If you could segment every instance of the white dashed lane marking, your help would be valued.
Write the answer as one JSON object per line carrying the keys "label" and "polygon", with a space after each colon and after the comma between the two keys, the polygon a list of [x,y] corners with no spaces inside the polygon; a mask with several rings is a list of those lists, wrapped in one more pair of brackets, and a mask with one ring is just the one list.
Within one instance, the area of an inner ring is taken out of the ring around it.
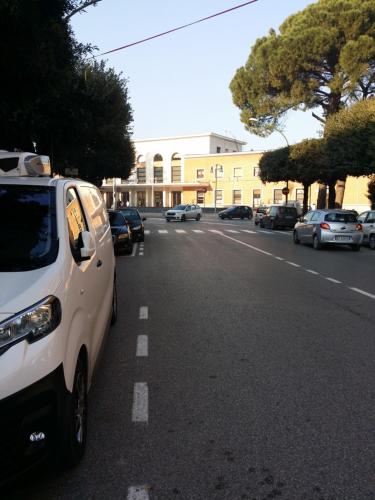
{"label": "white dashed lane marking", "polygon": [[328,277],[324,278],[328,281],[333,282],[331,283],[341,284],[342,282],[333,278]]}
{"label": "white dashed lane marking", "polygon": [[139,319],[145,320],[148,319],[148,306],[141,306],[139,312]]}
{"label": "white dashed lane marking", "polygon": [[294,267],[298,268],[302,267],[300,265],[293,262],[287,261],[286,262],[286,263]]}
{"label": "white dashed lane marking", "polygon": [[136,356],[139,357],[147,357],[148,355],[148,336],[146,335],[139,335],[137,339],[137,343]]}
{"label": "white dashed lane marking", "polygon": [[149,500],[148,487],[144,485],[140,486],[133,486],[128,488],[127,499],[128,500]]}
{"label": "white dashed lane marking", "polygon": [[314,275],[319,275],[319,273],[313,270],[307,269],[305,269],[306,271],[307,272]]}
{"label": "white dashed lane marking", "polygon": [[161,234],[167,234],[168,232],[168,230],[158,230],[158,233]]}
{"label": "white dashed lane marking", "polygon": [[144,234],[149,235],[150,234],[150,230],[146,230],[145,229]]}
{"label": "white dashed lane marking", "polygon": [[353,287],[347,287],[351,290],[358,293],[373,299],[375,300],[375,295],[372,294],[357,288]]}
{"label": "white dashed lane marking", "polygon": [[227,231],[226,229],[226,232],[238,234],[240,232],[236,230],[232,230],[228,229]]}
{"label": "white dashed lane marking", "polygon": [[132,413],[132,421],[139,423],[148,423],[148,387],[147,383],[143,382],[138,382],[134,384],[133,404]]}
{"label": "white dashed lane marking", "polygon": [[186,233],[186,231],[185,230],[177,229],[174,231],[177,233]]}
{"label": "white dashed lane marking", "polygon": [[204,233],[204,231],[200,230],[193,230],[194,233]]}

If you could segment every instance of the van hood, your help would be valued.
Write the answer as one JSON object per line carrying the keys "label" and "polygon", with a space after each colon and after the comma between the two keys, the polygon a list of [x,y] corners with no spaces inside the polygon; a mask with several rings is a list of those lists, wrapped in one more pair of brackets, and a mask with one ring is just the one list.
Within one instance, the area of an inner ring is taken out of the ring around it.
{"label": "van hood", "polygon": [[56,272],[56,261],[54,265],[41,268],[36,270],[21,272],[14,272],[0,273],[0,317],[1,319],[17,313],[31,306],[49,295],[53,295],[59,285],[61,280],[57,277],[60,273]]}

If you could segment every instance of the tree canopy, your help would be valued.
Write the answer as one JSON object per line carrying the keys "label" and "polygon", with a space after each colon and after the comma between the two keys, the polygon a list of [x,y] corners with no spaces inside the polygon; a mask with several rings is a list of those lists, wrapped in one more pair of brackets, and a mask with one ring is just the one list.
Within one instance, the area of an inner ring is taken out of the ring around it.
{"label": "tree canopy", "polygon": [[325,129],[325,138],[327,142],[327,152],[330,157],[330,161],[336,170],[340,165],[344,170],[346,175],[358,176],[363,175],[367,175],[375,173],[375,99],[370,99],[356,103],[350,107],[342,110],[338,113],[328,118]]}
{"label": "tree canopy", "polygon": [[0,5],[0,52],[3,70],[0,86],[0,149],[31,151],[36,150],[51,157],[54,172],[63,172],[66,166],[79,168],[79,176],[98,183],[106,176],[127,177],[134,162],[134,152],[130,139],[132,116],[125,79],[105,67],[104,63],[87,62],[92,50],[91,46],[81,44],[76,40],[69,24],[69,18],[86,7],[98,3],[89,0],[1,0]]}
{"label": "tree canopy", "polygon": [[257,40],[245,65],[238,69],[230,84],[234,104],[241,110],[241,119],[246,129],[256,134],[265,136],[273,131],[288,110],[293,109],[321,109],[324,117],[332,115],[351,102],[367,98],[375,93],[375,4],[373,0],[320,0],[301,11],[287,18],[280,27],[279,33],[272,29],[268,35]]}

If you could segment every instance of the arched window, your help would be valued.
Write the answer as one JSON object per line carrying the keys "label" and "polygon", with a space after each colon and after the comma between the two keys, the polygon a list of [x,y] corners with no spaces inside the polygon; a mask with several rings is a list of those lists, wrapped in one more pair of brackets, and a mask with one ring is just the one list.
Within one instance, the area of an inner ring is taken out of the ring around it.
{"label": "arched window", "polygon": [[155,154],[154,157],[154,162],[158,162],[163,161],[163,159],[161,155],[159,154]]}
{"label": "arched window", "polygon": [[144,155],[139,155],[136,160],[137,165],[139,163],[143,163],[145,162],[145,158]]}

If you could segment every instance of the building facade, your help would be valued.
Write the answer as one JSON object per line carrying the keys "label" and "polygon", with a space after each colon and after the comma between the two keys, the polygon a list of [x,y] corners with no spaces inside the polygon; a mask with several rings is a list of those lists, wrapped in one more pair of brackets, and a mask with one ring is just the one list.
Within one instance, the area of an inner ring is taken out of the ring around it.
{"label": "building facade", "polygon": [[[262,204],[282,203],[286,200],[282,192],[287,183],[263,183],[259,177],[259,163],[263,151],[242,151],[244,142],[217,134],[210,133],[198,135],[171,137],[158,139],[135,140],[136,164],[128,179],[108,179],[103,182],[102,189],[108,206],[128,203],[133,206],[144,207],[168,208],[180,203],[196,203],[205,208],[218,209],[232,205],[248,205],[256,207]],[[348,178],[345,191],[344,207],[364,211],[370,206],[366,196],[368,178]],[[303,201],[303,185],[288,181],[289,200]],[[309,188],[308,203],[313,206],[316,202],[319,186],[315,184]]]}

